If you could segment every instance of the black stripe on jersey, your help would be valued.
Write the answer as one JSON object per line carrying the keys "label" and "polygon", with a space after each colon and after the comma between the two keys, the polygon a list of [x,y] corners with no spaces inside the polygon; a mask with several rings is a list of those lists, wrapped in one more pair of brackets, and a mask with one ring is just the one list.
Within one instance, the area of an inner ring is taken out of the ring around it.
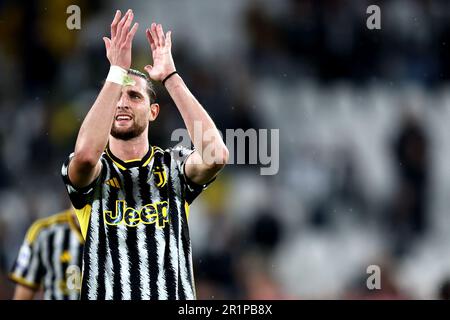
{"label": "black stripe on jersey", "polygon": [[[40,239],[36,239],[34,244],[31,246],[32,254],[31,252],[32,261],[25,267],[23,271],[19,276],[25,279],[29,279],[33,283],[37,285],[41,284],[44,276],[43,259],[42,261],[41,248],[42,244]],[[16,260],[16,264],[14,268],[14,271],[18,270],[18,260]],[[35,262],[37,264],[37,268],[32,268]]]}
{"label": "black stripe on jersey", "polygon": [[[131,290],[131,300],[141,300],[141,292],[139,262],[139,257],[137,245],[137,227],[127,227],[127,237],[126,242],[128,250],[129,264],[129,274]],[[136,203],[133,194],[133,181],[130,170],[123,171],[124,188],[126,191],[125,196],[126,206],[136,209]]]}
{"label": "black stripe on jersey", "polygon": [[38,258],[39,260],[38,265],[38,269],[35,273],[35,276],[33,280],[34,283],[41,283],[42,285],[42,280],[43,280],[45,275],[45,271],[41,249],[42,244],[40,242],[37,247],[39,257]]}
{"label": "black stripe on jersey", "polygon": [[[146,243],[147,250],[149,254],[149,258],[148,260],[150,272],[149,271],[150,281],[150,300],[158,300],[159,297],[158,292],[157,280],[159,275],[159,270],[156,257],[157,253],[157,249],[155,235],[155,228],[149,227],[145,229],[147,230]],[[140,193],[143,203],[148,204],[152,203],[152,196],[150,186],[147,180],[150,176],[150,167],[146,166],[140,170],[139,175],[139,185]]]}
{"label": "black stripe on jersey", "polygon": [[[55,271],[53,268],[53,258],[54,250],[53,246],[55,234],[52,232],[48,238],[48,240],[46,244],[47,246],[47,256],[46,258],[48,262],[48,269],[50,269],[46,272],[51,272],[51,277],[50,286],[54,286],[56,277]],[[49,290],[51,293],[49,297],[50,300],[55,300],[56,298],[54,294],[55,290],[51,289],[53,290]]]}
{"label": "black stripe on jersey", "polygon": [[113,287],[113,300],[122,300],[121,293],[120,277],[121,269],[120,258],[119,254],[118,245],[119,245],[118,238],[118,228],[112,227],[107,226],[108,230],[109,240],[111,251],[111,257],[114,271],[112,287]]}
{"label": "black stripe on jersey", "polygon": [[[190,240],[189,231],[187,218],[183,204],[180,212],[181,228],[181,238],[185,240],[182,243],[182,249],[184,253],[185,260],[187,271],[188,283],[193,285],[192,289],[195,295],[195,288],[194,279],[192,278],[192,274],[189,269],[192,268],[191,264],[190,249],[191,251]],[[183,291],[183,295],[192,288],[183,288],[182,293]],[[180,295],[180,299],[187,299],[186,295],[182,298]],[[182,281],[180,286],[183,286]]]}
{"label": "black stripe on jersey", "polygon": [[[21,268],[20,269],[19,264],[17,257],[16,260],[15,260],[12,268],[11,271],[12,274],[15,274],[21,277],[21,278],[25,278],[25,276],[29,269],[29,263],[28,266],[25,268]],[[20,270],[21,272],[18,271]],[[32,248],[31,250],[33,250]]]}
{"label": "black stripe on jersey", "polygon": [[[62,244],[62,253],[69,252],[70,255],[70,233],[72,232],[70,228],[67,228],[64,232]],[[60,266],[61,268],[60,273],[61,271],[62,278],[67,285],[66,277],[65,273],[68,267],[69,260],[63,260]],[[69,295],[67,295],[65,291],[63,295],[63,300],[69,300]]]}
{"label": "black stripe on jersey", "polygon": [[[173,239],[170,235],[170,231],[172,230],[175,239],[177,239],[178,230],[178,226],[179,220],[177,216],[176,201],[169,201],[169,206],[168,210],[169,216],[169,223],[165,230],[165,235],[166,245],[168,248],[165,252],[165,261],[167,262],[166,271],[166,276],[168,296],[168,300],[173,300],[177,299],[177,291],[180,291],[174,286],[178,282],[178,286],[180,285],[180,281],[177,281],[173,264],[177,265],[179,271],[179,259],[177,255],[177,261],[172,261],[170,257],[170,246]],[[170,199],[169,194],[168,187],[160,189],[160,199]],[[178,240],[175,240],[174,246],[178,249]],[[170,192],[174,192],[173,188]]]}
{"label": "black stripe on jersey", "polygon": [[[85,279],[90,279],[90,267],[91,265],[89,253],[89,249],[91,245],[91,239],[89,229],[86,238],[85,246],[86,250],[85,249],[83,253],[82,270],[82,278]],[[81,300],[88,300],[89,298],[89,291],[88,282],[90,281],[84,281],[83,279],[82,283],[81,294]]]}

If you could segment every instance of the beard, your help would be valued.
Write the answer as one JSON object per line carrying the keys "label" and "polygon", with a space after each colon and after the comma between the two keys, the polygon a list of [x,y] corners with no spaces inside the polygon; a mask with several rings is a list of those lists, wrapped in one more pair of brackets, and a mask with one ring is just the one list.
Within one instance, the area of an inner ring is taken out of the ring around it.
{"label": "beard", "polygon": [[127,141],[139,136],[143,133],[146,127],[146,123],[140,123],[133,121],[133,125],[129,128],[125,129],[126,128],[121,128],[116,126],[115,121],[111,129],[111,135],[115,138],[121,140]]}

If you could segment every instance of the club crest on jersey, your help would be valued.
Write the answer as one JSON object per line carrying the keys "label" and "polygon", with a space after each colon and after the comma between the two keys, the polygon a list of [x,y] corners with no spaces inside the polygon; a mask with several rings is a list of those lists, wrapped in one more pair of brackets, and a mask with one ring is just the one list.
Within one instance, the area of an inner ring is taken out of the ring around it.
{"label": "club crest on jersey", "polygon": [[158,188],[162,188],[167,182],[167,175],[165,169],[160,166],[156,166],[153,170],[152,172],[154,177],[154,181],[156,182],[156,185]]}
{"label": "club crest on jersey", "polygon": [[168,207],[168,202],[165,201],[148,204],[139,209],[135,209],[131,207],[127,207],[125,200],[116,200],[115,212],[109,211],[103,211],[104,222],[109,225],[116,226],[123,224],[129,227],[137,227],[140,223],[147,224],[155,224],[157,228],[163,229],[168,222],[169,224]]}

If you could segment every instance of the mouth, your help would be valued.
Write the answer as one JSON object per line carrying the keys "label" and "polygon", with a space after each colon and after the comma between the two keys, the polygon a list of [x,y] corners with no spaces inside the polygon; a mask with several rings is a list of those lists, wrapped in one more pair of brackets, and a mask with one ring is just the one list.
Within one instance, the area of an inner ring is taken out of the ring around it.
{"label": "mouth", "polygon": [[119,124],[123,124],[127,123],[133,119],[131,115],[127,114],[118,114],[117,116],[116,114],[115,121]]}

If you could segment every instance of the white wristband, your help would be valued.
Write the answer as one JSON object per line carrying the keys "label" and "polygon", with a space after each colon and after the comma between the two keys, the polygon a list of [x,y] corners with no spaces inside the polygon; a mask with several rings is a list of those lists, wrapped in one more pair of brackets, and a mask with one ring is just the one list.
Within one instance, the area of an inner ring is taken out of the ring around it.
{"label": "white wristband", "polygon": [[110,68],[106,81],[108,81],[122,85],[124,85],[125,81],[125,79],[128,73],[127,70],[124,69],[118,66],[112,65]]}

